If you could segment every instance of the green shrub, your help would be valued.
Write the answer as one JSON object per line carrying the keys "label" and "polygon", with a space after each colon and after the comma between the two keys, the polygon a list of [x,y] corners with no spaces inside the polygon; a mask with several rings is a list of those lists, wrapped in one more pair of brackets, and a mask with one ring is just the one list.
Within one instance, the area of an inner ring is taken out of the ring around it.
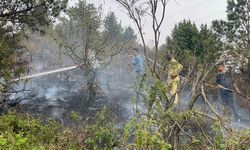
{"label": "green shrub", "polygon": [[133,120],[125,126],[122,137],[121,144],[122,145],[128,149],[139,150],[143,149],[152,150],[167,150],[172,148],[171,144],[166,143],[163,138],[162,135],[156,127],[157,127],[156,122],[152,120],[140,119],[139,120],[138,118]]}
{"label": "green shrub", "polygon": [[[108,112],[105,108],[103,111],[99,112],[95,119],[93,123],[89,124],[82,122],[81,126],[76,128],[70,127],[65,127],[59,124],[52,120],[47,121],[46,123],[38,119],[36,119],[26,114],[19,114],[15,113],[15,112],[0,116],[0,149],[5,149],[16,150],[25,149],[38,150],[49,149],[64,150],[72,149],[70,150],[87,149],[91,150],[96,149],[101,149],[108,150],[112,149],[114,145],[117,145],[118,141],[118,134],[117,130],[114,126],[112,121],[108,122],[106,118]],[[76,113],[74,113],[74,118],[76,117]]]}

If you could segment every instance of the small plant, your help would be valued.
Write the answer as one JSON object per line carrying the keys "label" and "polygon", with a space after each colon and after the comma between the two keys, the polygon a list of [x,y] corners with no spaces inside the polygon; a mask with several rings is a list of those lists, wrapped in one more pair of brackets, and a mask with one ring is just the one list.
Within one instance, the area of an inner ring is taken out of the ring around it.
{"label": "small plant", "polygon": [[135,119],[128,123],[124,129],[121,141],[121,145],[127,149],[136,150],[146,149],[149,150],[167,150],[172,148],[171,144],[166,143],[163,138],[161,133],[160,132],[157,127],[157,123],[156,122],[152,120],[140,119]]}
{"label": "small plant", "polygon": [[118,145],[118,131],[114,126],[114,121],[116,120],[112,120],[111,117],[113,116],[107,108],[105,108],[96,115],[94,123],[85,128],[86,131],[88,136],[86,139],[85,144],[86,144],[85,148],[91,150],[95,150],[99,149],[108,150],[113,149],[114,146]]}

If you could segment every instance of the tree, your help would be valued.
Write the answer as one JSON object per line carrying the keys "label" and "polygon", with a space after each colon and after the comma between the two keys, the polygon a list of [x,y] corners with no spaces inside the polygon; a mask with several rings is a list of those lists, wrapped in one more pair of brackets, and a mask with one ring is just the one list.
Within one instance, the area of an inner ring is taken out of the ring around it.
{"label": "tree", "polygon": [[183,55],[184,51],[186,50],[190,53],[197,56],[200,52],[197,49],[198,37],[199,33],[198,29],[194,23],[191,23],[191,21],[184,20],[176,25],[175,26],[172,32],[171,37],[169,37],[168,36],[166,45],[168,49],[170,49],[174,51],[176,51],[177,55]]}
{"label": "tree", "polygon": [[225,44],[231,46],[229,47],[245,49],[250,47],[250,1],[246,0],[228,0],[227,5],[227,21],[221,20],[216,20],[212,22],[213,28],[217,35],[219,35],[222,40]]}
{"label": "tree", "polygon": [[109,41],[118,41],[120,40],[121,42],[122,38],[123,29],[121,25],[121,24],[117,22],[117,19],[114,13],[115,12],[111,12],[105,17],[104,22],[104,35],[108,40]]}
{"label": "tree", "polygon": [[15,100],[11,101],[10,100],[7,93],[12,93],[14,94],[22,91],[20,88],[18,91],[12,87],[14,84],[18,84],[18,80],[12,80],[17,78],[23,73],[24,73],[27,68],[27,66],[30,62],[31,60],[31,56],[28,49],[25,46],[18,44],[20,36],[6,34],[5,30],[0,28],[0,80],[0,113],[6,111],[9,106],[14,106],[18,104],[22,99]]}
{"label": "tree", "polygon": [[86,77],[86,99],[89,104],[95,100],[96,96],[96,88],[97,84],[96,77],[96,68],[98,64],[98,60],[100,60],[100,54],[103,49],[101,43],[102,43],[101,36],[100,32],[98,31],[100,27],[101,21],[100,11],[92,4],[88,4],[85,0],[77,2],[76,6],[70,7],[66,12],[67,17],[61,18],[61,22],[57,25],[55,29],[56,39],[60,47],[61,47],[60,52],[65,55],[69,57],[76,64],[84,68],[83,72]]}
{"label": "tree", "polygon": [[[26,60],[22,60],[21,57],[22,57],[19,52],[22,52],[22,48],[17,46],[17,44],[15,38],[10,35],[2,34],[0,34],[0,81],[0,111],[1,113],[6,106],[6,101],[8,100],[4,95],[4,93],[9,92],[15,92],[11,89],[11,86],[13,83],[12,79],[19,76],[22,72],[23,74],[24,67],[23,65],[25,64]],[[4,33],[6,31],[2,31],[0,28],[0,33]]]}
{"label": "tree", "polygon": [[125,40],[123,37],[124,31],[123,27],[122,27],[120,22],[119,24],[117,18],[114,13],[115,12],[111,12],[104,18],[103,23],[104,21],[104,32],[102,33],[103,35],[104,42],[106,45],[107,50],[106,51],[112,50],[116,50],[107,54],[111,56],[111,58],[115,55],[119,53],[125,49],[125,47],[129,47],[130,44],[132,39]]}
{"label": "tree", "polygon": [[[86,0],[81,0],[74,6],[68,9],[66,12],[67,17],[62,18],[60,23],[56,26],[55,32],[57,36],[57,40],[61,48],[60,52],[69,57],[76,64],[80,66],[84,66],[82,70],[87,81],[86,90],[86,100],[92,104],[96,98],[96,94],[99,89],[99,83],[97,80],[96,75],[97,69],[102,69],[102,67],[111,62],[113,57],[118,54],[129,45],[122,40],[123,29],[115,17],[114,13],[110,13],[104,20],[101,20],[101,13],[100,8],[97,8],[92,4],[87,3]],[[104,28],[102,33],[101,31],[101,26],[104,22]]]}
{"label": "tree", "polygon": [[[166,49],[173,51],[180,60],[185,61],[187,56],[187,55],[192,56],[198,58],[198,62],[201,63],[210,64],[210,65],[215,63],[217,56],[216,54],[221,50],[221,43],[218,39],[216,35],[212,32],[213,31],[206,26],[208,25],[201,25],[200,29],[197,28],[196,25],[189,20],[189,21],[184,20],[176,25],[172,32],[171,36],[167,37],[166,44]],[[189,62],[184,62],[187,63]]]}
{"label": "tree", "polygon": [[218,59],[218,55],[222,50],[222,44],[219,40],[216,34],[214,34],[212,30],[207,27],[207,25],[201,25],[200,28],[198,38],[198,44],[197,48],[198,50],[197,55],[200,59],[202,63],[211,65],[215,64],[217,59]]}
{"label": "tree", "polygon": [[125,30],[123,34],[123,40],[126,42],[132,41],[134,44],[136,40],[136,36],[134,31],[130,26],[126,28],[125,29]]}

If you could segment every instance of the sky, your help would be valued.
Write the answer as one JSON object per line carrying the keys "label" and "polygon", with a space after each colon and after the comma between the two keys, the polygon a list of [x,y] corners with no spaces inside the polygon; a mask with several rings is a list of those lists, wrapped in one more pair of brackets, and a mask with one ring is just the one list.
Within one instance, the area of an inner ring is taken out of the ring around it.
{"label": "sky", "polygon": [[[161,32],[160,43],[161,44],[165,43],[166,37],[171,35],[171,32],[176,24],[181,21],[185,19],[189,19],[194,22],[195,22],[198,27],[202,24],[206,24],[211,25],[212,20],[221,19],[226,20],[226,12],[227,0],[169,0],[169,2],[167,5],[165,19],[161,28]],[[125,9],[119,4],[114,0],[87,0],[88,3],[93,3],[97,6],[102,5],[103,9],[103,17],[110,12],[114,12],[118,19],[121,23],[123,27],[130,26],[135,30],[136,34],[139,35],[138,30],[133,22],[128,16]],[[143,31],[145,36],[146,42],[149,47],[153,46],[153,40],[154,38],[151,21],[150,17],[145,17],[143,27]],[[71,6],[78,2],[78,0],[69,0],[69,6]],[[139,41],[140,43],[140,38],[138,36]]]}

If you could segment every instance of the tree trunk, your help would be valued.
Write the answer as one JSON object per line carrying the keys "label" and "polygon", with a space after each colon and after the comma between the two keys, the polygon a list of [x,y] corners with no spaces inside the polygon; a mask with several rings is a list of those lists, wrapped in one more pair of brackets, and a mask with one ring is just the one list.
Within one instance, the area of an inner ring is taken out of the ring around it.
{"label": "tree trunk", "polygon": [[91,106],[95,101],[97,93],[97,87],[96,72],[94,69],[90,68],[89,68],[85,70],[86,72],[87,82],[85,90],[86,94],[86,100],[89,106]]}

